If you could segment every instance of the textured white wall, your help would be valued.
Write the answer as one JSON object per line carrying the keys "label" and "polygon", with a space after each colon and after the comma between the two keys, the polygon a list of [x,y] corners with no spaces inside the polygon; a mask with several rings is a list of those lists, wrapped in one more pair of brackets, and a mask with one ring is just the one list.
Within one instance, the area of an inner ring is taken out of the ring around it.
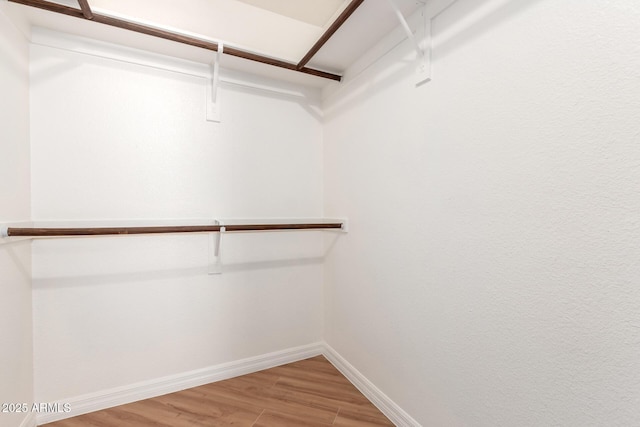
{"label": "textured white wall", "polygon": [[[322,216],[322,165],[321,124],[304,98],[286,97],[230,86],[222,88],[222,124],[205,122],[205,79],[36,45],[31,49],[33,206],[33,220],[122,220],[211,218],[314,217]],[[225,235],[223,250],[225,273],[217,276],[207,275],[208,241],[205,235],[42,240],[33,243],[36,399],[48,401],[73,397],[319,341],[322,336],[322,234],[314,232]]]}
{"label": "textured white wall", "polygon": [[[0,222],[28,221],[30,217],[29,102],[28,44],[26,39],[14,26],[6,13],[6,3],[0,2],[0,150],[1,154],[0,179]],[[25,241],[0,245],[0,403],[30,403],[33,399],[33,366],[31,306],[31,252],[30,243]],[[20,424],[27,414],[21,413],[0,413],[0,427],[12,427]]]}
{"label": "textured white wall", "polygon": [[327,100],[325,128],[325,214],[349,216],[351,231],[334,245],[325,266],[327,342],[424,426],[462,425],[481,426],[624,426],[640,424],[640,223],[640,42],[640,3],[634,0],[606,1],[562,0],[460,0],[434,20],[434,81],[415,89],[410,47],[406,42]]}

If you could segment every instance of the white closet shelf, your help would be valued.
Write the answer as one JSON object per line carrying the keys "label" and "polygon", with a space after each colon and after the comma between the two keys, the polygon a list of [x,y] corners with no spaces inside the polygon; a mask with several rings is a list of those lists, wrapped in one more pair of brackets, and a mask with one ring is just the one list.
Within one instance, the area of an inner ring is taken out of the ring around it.
{"label": "white closet shelf", "polygon": [[201,225],[179,225],[157,226],[128,226],[106,227],[24,227],[2,226],[0,230],[0,236],[4,238],[17,237],[29,238],[48,237],[100,236],[119,235],[186,233],[204,233],[227,232],[304,230],[334,230],[346,232],[346,221],[321,219],[308,222],[270,223],[266,222],[245,224],[223,224],[217,220],[217,224]]}

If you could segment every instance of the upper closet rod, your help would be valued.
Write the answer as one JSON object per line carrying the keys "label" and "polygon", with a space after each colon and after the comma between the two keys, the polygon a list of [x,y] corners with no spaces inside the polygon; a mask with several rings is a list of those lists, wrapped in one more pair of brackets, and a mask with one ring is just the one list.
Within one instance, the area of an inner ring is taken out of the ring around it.
{"label": "upper closet rod", "polygon": [[167,226],[127,227],[98,227],[76,228],[63,228],[11,227],[7,228],[4,234],[8,237],[49,237],[82,236],[119,235],[142,234],[178,233],[219,232],[258,231],[305,230],[343,229],[343,223],[304,223],[270,224],[224,225]]}

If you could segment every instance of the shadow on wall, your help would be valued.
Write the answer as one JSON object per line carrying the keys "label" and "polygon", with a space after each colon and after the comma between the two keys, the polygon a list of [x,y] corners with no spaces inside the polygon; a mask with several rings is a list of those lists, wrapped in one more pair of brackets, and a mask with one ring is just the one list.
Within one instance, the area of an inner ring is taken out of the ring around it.
{"label": "shadow on wall", "polygon": [[[142,271],[136,271],[109,273],[102,273],[89,275],[37,277],[33,277],[33,289],[85,287],[124,283],[143,282],[152,282],[161,280],[203,277],[213,281],[221,275],[215,274],[209,275],[209,265],[202,265],[181,268],[153,269]],[[266,260],[255,260],[247,262],[236,261],[222,262],[222,275],[256,271],[310,266],[323,264],[328,254],[332,251],[341,236],[337,235],[330,237],[325,246],[324,252],[319,256],[312,256],[293,258],[286,258]],[[23,274],[29,275],[23,265],[20,270]],[[16,244],[22,243],[29,244],[29,242],[16,242]]]}
{"label": "shadow on wall", "polygon": [[[305,111],[319,123],[323,121],[323,116],[319,100],[319,96],[314,97],[305,91],[289,91],[285,89],[281,91],[267,87],[261,88],[260,85],[250,86],[222,81],[221,85],[232,89],[236,92],[246,93],[252,95],[261,94],[270,99],[276,99],[281,101],[290,102],[295,104]],[[250,79],[250,77],[245,78]]]}
{"label": "shadow on wall", "polygon": [[438,58],[446,56],[456,51],[459,47],[480,36],[498,25],[511,19],[515,16],[522,13],[540,0],[456,0],[433,20],[433,46]]}
{"label": "shadow on wall", "polygon": [[2,242],[2,245],[0,247],[0,253],[3,252],[7,254],[12,261],[20,275],[27,281],[31,281],[30,266],[25,266],[23,262],[24,258],[19,256],[16,252],[16,248],[18,251],[26,245],[30,245],[30,242],[22,240],[23,241],[7,242]]}
{"label": "shadow on wall", "polygon": [[[442,58],[453,53],[460,47],[494,27],[529,8],[539,0],[448,0],[449,6],[443,6],[443,2],[427,3],[427,13],[436,14],[432,20],[432,56],[435,82],[424,83],[418,90],[427,90],[430,85],[437,84],[437,76],[438,58]],[[397,82],[409,82],[411,76],[415,73],[416,55],[411,45],[404,36],[400,42],[351,77],[347,74],[344,81],[335,93],[341,96],[329,95],[325,100],[325,123],[360,104],[375,93],[388,88]],[[344,90],[350,91],[344,96]]]}
{"label": "shadow on wall", "polygon": [[[190,277],[209,276],[214,280],[220,275],[209,275],[209,266],[199,266],[195,267],[175,268],[170,269],[120,273],[77,276],[36,278],[33,279],[33,289],[58,288],[68,288],[106,285],[111,284],[141,282],[151,282],[170,279],[182,279]],[[223,263],[222,270],[222,275],[236,273],[263,270],[319,265],[324,262],[324,257],[313,257],[311,258],[285,259],[270,261],[260,261],[241,263]]]}
{"label": "shadow on wall", "polygon": [[[36,87],[42,80],[52,79],[59,75],[63,75],[71,70],[85,66],[87,62],[98,66],[139,73],[145,73],[150,76],[156,76],[163,75],[170,78],[185,79],[197,78],[202,80],[203,85],[206,89],[206,79],[203,75],[177,72],[161,65],[155,66],[142,63],[133,63],[107,56],[93,55],[81,52],[65,51],[59,50],[57,61],[32,66],[31,73],[31,85]],[[322,114],[319,102],[319,96],[313,96],[310,91],[301,91],[285,89],[272,88],[269,83],[246,86],[233,80],[225,80],[223,75],[221,85],[234,91],[252,94],[263,94],[268,97],[297,104],[319,123],[322,119]],[[235,72],[241,78],[249,81],[253,79],[253,75]]]}
{"label": "shadow on wall", "polygon": [[81,67],[83,64],[77,61],[61,60],[55,63],[45,64],[38,64],[36,65],[32,64],[30,74],[30,86],[33,87],[38,85],[41,81],[54,78],[58,75],[62,75],[67,73],[71,70]]}

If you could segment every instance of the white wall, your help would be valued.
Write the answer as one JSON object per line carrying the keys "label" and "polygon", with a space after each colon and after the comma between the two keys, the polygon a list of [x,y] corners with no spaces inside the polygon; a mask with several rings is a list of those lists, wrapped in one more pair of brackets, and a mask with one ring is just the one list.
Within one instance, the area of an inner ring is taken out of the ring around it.
{"label": "white wall", "polygon": [[[0,150],[1,154],[0,181],[0,222],[5,223],[28,221],[30,216],[29,87],[28,60],[29,47],[26,39],[13,23],[6,13],[6,3],[0,1]],[[33,399],[33,359],[31,311],[31,252],[30,243],[24,241],[5,244],[0,243],[0,403],[31,403]],[[0,413],[0,427],[18,426],[27,416],[23,413]]]}
{"label": "white wall", "polygon": [[478,1],[460,0],[434,20],[433,82],[415,89],[411,48],[406,42],[326,101],[325,146],[325,214],[349,216],[351,231],[333,246],[325,267],[327,342],[422,425],[523,426],[639,425],[640,421],[640,228],[637,217],[640,210],[640,4],[634,0],[606,1],[564,0]]}
{"label": "white wall", "polygon": [[[31,96],[33,191],[33,217],[35,221],[61,220],[114,221],[123,220],[225,218],[321,217],[322,213],[322,165],[321,124],[309,100],[227,85],[222,86],[222,124],[205,121],[205,78],[43,46],[37,40],[31,51]],[[36,397],[40,402],[73,398],[315,342],[322,339],[322,235],[316,232],[226,235],[223,240],[223,275],[207,275],[208,243],[207,235],[120,237],[42,240],[33,243],[35,365]],[[183,63],[156,58],[159,67]],[[94,54],[105,54],[97,46]]]}

